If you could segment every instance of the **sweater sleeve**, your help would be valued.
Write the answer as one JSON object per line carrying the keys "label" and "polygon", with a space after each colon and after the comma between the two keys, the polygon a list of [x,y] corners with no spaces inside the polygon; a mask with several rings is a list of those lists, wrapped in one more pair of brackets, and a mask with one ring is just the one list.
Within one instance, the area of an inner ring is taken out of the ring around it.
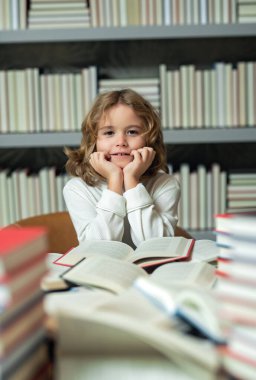
{"label": "sweater sleeve", "polygon": [[124,193],[124,197],[126,198],[128,219],[131,227],[131,236],[135,245],[138,246],[140,242],[153,237],[157,237],[174,236],[174,231],[178,220],[177,211],[180,194],[180,189],[178,181],[172,176],[169,175],[160,177],[149,192],[143,184],[138,184],[135,188],[131,189]]}
{"label": "sweater sleeve", "polygon": [[88,186],[77,179],[73,179],[68,182],[63,189],[63,193],[67,208],[69,212],[80,242],[86,239],[101,240],[113,240],[122,241],[124,230],[124,218],[126,214],[126,202],[124,197],[107,189],[101,190]]}

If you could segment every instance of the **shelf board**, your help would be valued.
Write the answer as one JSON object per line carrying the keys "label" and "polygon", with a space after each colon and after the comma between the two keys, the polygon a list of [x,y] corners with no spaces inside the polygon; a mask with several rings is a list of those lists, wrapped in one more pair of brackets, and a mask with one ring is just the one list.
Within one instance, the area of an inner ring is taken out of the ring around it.
{"label": "shelf board", "polygon": [[74,146],[78,146],[80,142],[81,138],[81,132],[47,132],[43,133],[31,133],[25,134],[27,133],[11,134],[4,134],[0,135],[0,148],[21,148],[30,147],[28,148],[37,147],[43,147]]}
{"label": "shelf board", "polygon": [[199,240],[203,239],[216,241],[216,236],[213,230],[190,230],[188,229],[189,234],[197,240]]}
{"label": "shelf board", "polygon": [[[210,129],[165,130],[163,130],[164,140],[166,144],[182,144],[215,143],[256,142],[256,128],[234,128],[216,129]],[[81,132],[50,132],[46,133],[36,133],[4,134],[0,134],[0,148],[48,147],[59,146],[79,146],[81,139]]]}
{"label": "shelf board", "polygon": [[135,40],[163,39],[196,38],[248,37],[252,36],[256,36],[256,24],[223,24],[201,25],[188,25],[166,26],[139,26],[117,27],[86,28],[80,29],[62,29],[30,30],[32,29],[0,31],[0,44],[4,44],[21,43],[19,44],[34,43],[64,42],[71,41],[88,41]]}
{"label": "shelf board", "polygon": [[164,137],[164,141],[168,144],[177,144],[206,143],[219,143],[252,142],[256,142],[256,128],[215,128],[205,129],[199,128],[197,129],[188,129],[164,130],[163,133]]}

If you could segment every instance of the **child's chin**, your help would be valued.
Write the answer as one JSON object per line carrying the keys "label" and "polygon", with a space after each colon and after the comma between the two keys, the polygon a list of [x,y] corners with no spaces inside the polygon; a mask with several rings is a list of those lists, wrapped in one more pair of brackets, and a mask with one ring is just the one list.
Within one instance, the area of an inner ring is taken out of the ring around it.
{"label": "child's chin", "polygon": [[123,169],[127,166],[129,162],[125,163],[116,163],[116,165],[122,169]]}
{"label": "child's chin", "polygon": [[114,164],[123,169],[124,168],[132,161],[129,156],[129,158],[128,158],[127,156],[127,159],[116,159],[112,160],[114,159],[111,160]]}

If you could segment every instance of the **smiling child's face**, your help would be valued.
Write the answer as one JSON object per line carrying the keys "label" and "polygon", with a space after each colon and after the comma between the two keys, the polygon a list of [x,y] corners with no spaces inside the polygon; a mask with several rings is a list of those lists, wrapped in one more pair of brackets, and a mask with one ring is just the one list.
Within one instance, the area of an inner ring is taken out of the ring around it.
{"label": "smiling child's face", "polygon": [[126,105],[121,104],[117,104],[110,109],[107,113],[103,115],[99,122],[97,139],[96,142],[96,150],[98,151],[105,152],[107,158],[121,168],[124,168],[127,164],[133,160],[133,156],[130,154],[132,150],[136,150],[142,148],[146,145],[145,137],[143,134],[145,130],[143,124],[142,119],[137,116],[133,109]]}

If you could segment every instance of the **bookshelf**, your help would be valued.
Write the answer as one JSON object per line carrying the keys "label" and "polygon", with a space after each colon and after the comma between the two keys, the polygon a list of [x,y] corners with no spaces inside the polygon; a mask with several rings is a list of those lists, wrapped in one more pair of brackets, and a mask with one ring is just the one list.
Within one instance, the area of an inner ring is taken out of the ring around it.
{"label": "bookshelf", "polygon": [[[103,27],[79,29],[33,30],[15,30],[0,31],[0,70],[21,69],[32,67],[50,71],[79,69],[93,65],[97,66],[98,78],[154,77],[159,74],[159,65],[163,63],[170,65],[181,65],[192,64],[205,66],[220,62],[256,61],[256,24],[213,24],[207,25],[147,26]],[[256,126],[248,128],[224,128],[182,129],[164,130],[164,139],[167,146],[168,156],[177,168],[182,161],[190,163],[194,167],[203,162],[209,167],[211,161],[217,161],[226,169],[256,169],[256,160],[254,152],[256,147]],[[56,150],[56,165],[63,169],[65,158],[63,152],[63,145],[74,146],[79,144],[81,136],[79,132],[41,132],[39,133],[5,133],[0,135],[0,166],[5,167],[9,165],[13,169],[17,163],[16,154],[19,150],[20,163],[29,161],[29,156],[33,157],[34,151],[42,155],[41,164],[45,158],[46,163],[53,162],[53,150]],[[245,154],[241,161],[241,152]]]}
{"label": "bookshelf", "polygon": [[[197,143],[195,144],[214,143],[243,143],[256,141],[256,128],[246,128],[242,129],[234,128],[219,129],[215,128],[216,129],[207,129],[167,130],[163,130],[164,140],[166,144],[190,144]],[[21,133],[3,134],[1,137],[0,148],[39,147],[57,146],[61,147],[66,145],[71,146],[78,146],[81,139],[81,132],[49,132],[47,133]]]}
{"label": "bookshelf", "polygon": [[177,39],[184,38],[189,39],[196,38],[200,39],[205,38],[215,38],[256,37],[255,24],[229,24],[195,25],[156,26],[138,26],[116,27],[102,27],[78,29],[35,30],[19,30],[18,32],[13,30],[0,31],[0,44],[19,44],[60,42],[89,41],[103,41],[136,40]]}

